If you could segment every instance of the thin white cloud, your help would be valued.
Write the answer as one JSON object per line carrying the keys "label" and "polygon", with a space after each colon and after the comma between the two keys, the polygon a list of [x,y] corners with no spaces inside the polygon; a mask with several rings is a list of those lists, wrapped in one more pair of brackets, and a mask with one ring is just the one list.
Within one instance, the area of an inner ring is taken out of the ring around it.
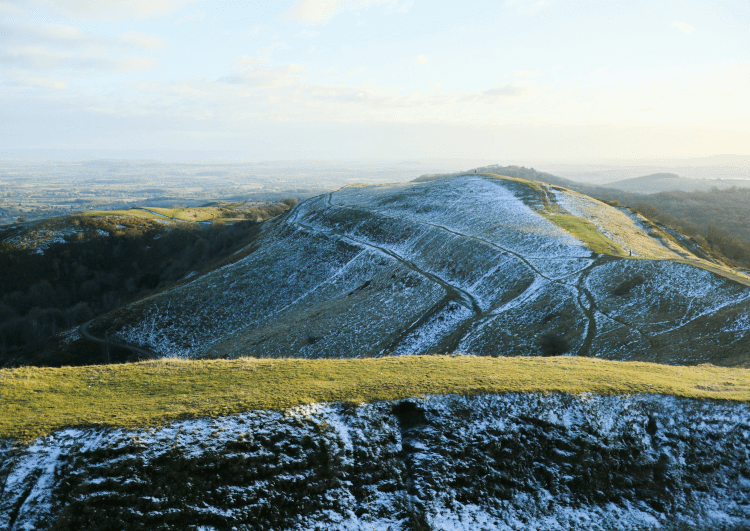
{"label": "thin white cloud", "polygon": [[119,35],[118,40],[124,44],[140,48],[151,49],[160,49],[166,47],[166,42],[159,37],[153,34],[147,34],[136,31],[129,31]]}
{"label": "thin white cloud", "polygon": [[294,4],[291,8],[282,15],[284,19],[297,21],[309,24],[324,24],[334,16],[344,10],[345,0],[300,0]]}
{"label": "thin white cloud", "polygon": [[233,65],[238,68],[244,68],[248,67],[251,63],[251,58],[248,56],[240,56],[233,61]]}
{"label": "thin white cloud", "polygon": [[157,66],[158,62],[155,58],[146,56],[142,57],[129,57],[119,58],[113,61],[114,69],[119,72],[129,72],[147,70],[151,69]]}
{"label": "thin white cloud", "polygon": [[67,77],[77,74],[105,74],[111,72],[128,72],[153,68],[156,64],[156,59],[152,57],[141,57],[132,53],[145,49],[150,50],[163,48],[166,43],[157,36],[134,31],[128,31],[116,37],[107,37],[87,32],[74,26],[55,24],[18,24],[4,25],[0,24],[0,28],[5,38],[0,44],[0,63],[8,68],[26,72],[27,79],[38,80],[35,85],[50,88],[60,88],[62,83],[59,79],[30,74],[44,71]]}
{"label": "thin white cloud", "polygon": [[536,77],[540,75],[540,71],[538,70],[531,71],[529,70],[518,70],[514,72],[514,77],[521,78],[531,78]]}
{"label": "thin white cloud", "polygon": [[312,25],[318,25],[327,23],[333,17],[345,11],[352,11],[370,7],[374,5],[385,5],[387,14],[400,13],[406,13],[413,4],[412,0],[401,1],[397,0],[298,0],[292,7],[282,14],[281,18]]}
{"label": "thin white cloud", "polygon": [[684,33],[688,35],[692,34],[695,28],[691,25],[684,22],[676,21],[672,23],[672,26],[676,28]]}
{"label": "thin white cloud", "polygon": [[609,67],[607,66],[603,66],[598,68],[592,73],[593,76],[597,76],[605,72]]}
{"label": "thin white cloud", "polygon": [[256,25],[252,27],[243,35],[246,37],[254,37],[258,36],[261,32],[263,28],[263,27],[259,25]]}
{"label": "thin white cloud", "polygon": [[247,56],[241,56],[235,59],[232,64],[236,67],[242,69],[250,66],[257,67],[268,68],[270,64],[270,54],[276,49],[285,48],[286,44],[277,42],[269,46],[260,49],[257,56],[253,57]]}
{"label": "thin white cloud", "polygon": [[201,0],[68,0],[31,0],[38,4],[42,4],[54,11],[75,20],[96,21],[117,21],[131,19],[139,20],[171,14],[190,4],[196,3]]}
{"label": "thin white cloud", "polygon": [[[245,56],[237,59],[234,64],[240,68],[237,74],[218,80],[219,84],[232,85],[236,85],[261,90],[282,89],[301,85],[305,80],[301,75],[304,70],[304,66],[297,64],[289,64],[270,69],[257,64],[253,59]],[[255,66],[252,69],[244,68],[251,65]]]}
{"label": "thin white cloud", "polygon": [[0,46],[19,45],[39,46],[43,44],[51,45],[55,48],[99,46],[105,42],[106,38],[84,31],[74,26],[57,24],[0,24],[0,31],[4,38],[0,44]]}
{"label": "thin white cloud", "polygon": [[175,25],[179,25],[187,23],[197,22],[206,18],[206,12],[202,10],[198,10],[191,13],[185,15],[178,19],[174,23]]}
{"label": "thin white cloud", "polygon": [[551,68],[552,71],[555,72],[563,69],[565,67],[562,65],[557,65]]}
{"label": "thin white cloud", "polygon": [[14,16],[23,16],[26,14],[25,10],[21,7],[17,5],[4,0],[0,0],[0,12],[8,14]]}
{"label": "thin white cloud", "polygon": [[83,54],[63,51],[42,46],[6,47],[0,54],[0,65],[5,65],[12,68],[25,71],[57,71],[104,74],[110,72],[129,72],[154,68],[157,64],[157,59],[147,56],[130,56],[114,57],[95,54]]}
{"label": "thin white cloud", "polygon": [[506,0],[505,5],[509,7],[513,7],[520,11],[535,13],[541,10],[551,4],[553,2],[550,0]]}
{"label": "thin white cloud", "polygon": [[386,7],[386,14],[406,14],[409,10],[414,4],[414,0],[407,0],[402,2],[390,2]]}
{"label": "thin white cloud", "polygon": [[67,88],[67,82],[64,80],[62,80],[51,78],[34,77],[27,80],[27,84],[34,86],[53,89],[58,90],[62,90]]}
{"label": "thin white cloud", "polygon": [[301,38],[314,38],[320,35],[319,31],[313,30],[304,30],[296,34],[296,37]]}
{"label": "thin white cloud", "polygon": [[90,39],[93,35],[83,31],[78,28],[71,26],[55,24],[50,24],[42,26],[35,26],[37,37],[42,37],[47,39],[72,43]]}
{"label": "thin white cloud", "polygon": [[[750,93],[750,68],[735,71],[731,76],[708,76],[704,79],[690,79],[691,91],[683,91],[687,78],[666,79],[649,85],[641,79],[631,80],[622,86],[606,85],[588,89],[579,86],[548,88],[519,80],[506,84],[501,84],[484,91],[468,92],[449,89],[406,92],[403,87],[377,85],[372,79],[356,84],[305,82],[301,65],[289,65],[268,69],[254,65],[227,79],[192,78],[175,82],[130,84],[127,94],[97,93],[80,95],[81,108],[114,109],[117,115],[130,118],[135,116],[150,117],[155,125],[173,119],[179,121],[198,119],[212,114],[218,126],[216,132],[206,132],[206,138],[216,142],[232,123],[243,121],[260,129],[268,123],[370,124],[414,124],[430,127],[437,123],[476,127],[511,127],[516,123],[539,131],[545,127],[602,127],[602,116],[608,117],[605,128],[643,128],[643,118],[648,118],[650,126],[684,127],[703,121],[709,124],[738,124],[740,130],[745,131],[750,108],[741,98],[729,105],[714,96],[730,87],[739,94]],[[607,146],[614,137],[601,138],[600,134],[586,137]],[[685,107],[695,109],[695,113],[684,114]],[[654,111],[636,112],[654,106]]]}
{"label": "thin white cloud", "polygon": [[501,99],[524,96],[530,94],[530,87],[513,82],[505,84],[497,85],[491,89],[483,91],[478,95],[481,100],[494,100]]}
{"label": "thin white cloud", "polygon": [[60,66],[71,57],[71,54],[55,49],[51,49],[44,46],[20,46],[16,47],[6,47],[0,53],[0,64],[4,64],[14,68],[33,70],[50,70]]}
{"label": "thin white cloud", "polygon": [[434,82],[428,82],[427,85],[434,89],[441,89],[443,86],[443,82],[441,79],[440,81]]}
{"label": "thin white cloud", "polygon": [[67,82],[63,79],[47,77],[34,76],[30,76],[24,72],[16,71],[10,71],[6,73],[10,85],[44,88],[56,90],[65,90],[68,86]]}
{"label": "thin white cloud", "polygon": [[82,55],[101,53],[107,50],[111,52],[118,48],[160,49],[166,46],[166,42],[159,36],[135,31],[127,31],[115,38],[107,37],[82,30],[76,26],[56,24],[0,24],[0,30],[5,38],[0,44],[0,49],[7,49],[13,46],[23,46],[37,48],[47,45],[58,54],[73,50]]}
{"label": "thin white cloud", "polygon": [[429,58],[427,56],[423,55],[419,55],[414,58],[413,62],[416,64],[420,65],[424,65],[428,63],[429,62]]}

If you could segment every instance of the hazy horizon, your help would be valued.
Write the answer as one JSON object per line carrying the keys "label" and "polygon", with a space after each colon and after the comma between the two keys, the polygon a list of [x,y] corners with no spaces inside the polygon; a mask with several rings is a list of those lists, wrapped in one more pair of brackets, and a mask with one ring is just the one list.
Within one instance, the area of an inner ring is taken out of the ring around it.
{"label": "hazy horizon", "polygon": [[413,0],[306,0],[249,4],[192,0],[99,0],[1,0],[0,5],[0,96],[4,126],[0,132],[0,153],[42,149],[169,152],[239,152],[244,160],[475,160],[479,163],[521,164],[673,161],[725,154],[750,155],[750,52],[745,33],[750,7],[746,2],[633,1],[626,4],[555,0],[478,1],[462,4]]}

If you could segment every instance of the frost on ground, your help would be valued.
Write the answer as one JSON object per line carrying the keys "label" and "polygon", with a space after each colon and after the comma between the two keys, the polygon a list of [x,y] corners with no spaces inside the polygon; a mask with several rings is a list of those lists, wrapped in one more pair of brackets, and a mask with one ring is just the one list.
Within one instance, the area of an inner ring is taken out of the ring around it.
{"label": "frost on ground", "polygon": [[[593,270],[586,280],[586,288],[597,295],[598,309],[608,318],[621,325],[621,330],[629,330],[642,338],[641,344],[652,351],[662,351],[662,361],[672,363],[721,363],[723,359],[731,359],[748,350],[748,327],[742,325],[747,320],[750,291],[744,286],[730,282],[707,271],[683,263],[628,261],[612,261]],[[612,335],[600,334],[595,341],[595,346],[603,351],[612,350],[618,340]],[[613,295],[618,283],[638,278],[643,280],[623,295]]]}
{"label": "frost on ground", "polygon": [[[584,245],[538,212],[543,207],[539,194],[523,183],[468,175],[434,182],[347,188],[302,202],[284,216],[266,223],[256,248],[246,258],[130,306],[119,321],[101,320],[99,332],[148,349],[161,356],[200,357],[350,357],[458,351],[486,355],[539,354],[540,337],[550,334],[561,336],[574,354],[598,356],[609,359],[639,359],[677,363],[711,360],[715,350],[730,346],[719,361],[728,364],[747,364],[740,354],[750,348],[750,333],[744,321],[750,289],[695,267],[666,261],[626,260],[595,256]],[[614,239],[624,237],[645,254],[679,257],[621,211],[572,192],[558,190],[553,192],[561,206],[593,222]],[[641,275],[644,281],[619,294],[618,283]],[[682,347],[673,352],[673,337]]]}
{"label": "frost on ground", "polygon": [[575,216],[585,219],[593,223],[601,233],[635,256],[665,259],[678,259],[687,255],[671,242],[663,241],[651,236],[637,216],[627,214],[616,208],[611,207],[586,195],[568,190],[558,189],[551,189],[557,204]]}
{"label": "frost on ground", "polygon": [[561,530],[672,530],[743,529],[750,525],[750,405],[706,402],[653,395],[624,397],[508,394],[471,397],[444,396],[360,405],[310,405],[283,412],[255,412],[219,418],[182,421],[157,428],[136,430],[68,429],[40,439],[27,446],[0,440],[0,528],[8,530],[189,529],[288,530]]}
{"label": "frost on ground", "polygon": [[11,237],[6,240],[7,243],[19,249],[23,249],[32,250],[39,254],[44,254],[44,251],[54,244],[62,244],[66,243],[66,239],[81,232],[76,228],[71,226],[69,227],[62,227],[55,229],[51,229],[33,230]]}
{"label": "frost on ground", "polygon": [[444,307],[436,314],[431,316],[424,322],[410,330],[403,341],[399,343],[393,353],[408,355],[417,352],[428,352],[436,347],[458,326],[470,318],[472,314],[470,310],[456,303],[450,303]]}

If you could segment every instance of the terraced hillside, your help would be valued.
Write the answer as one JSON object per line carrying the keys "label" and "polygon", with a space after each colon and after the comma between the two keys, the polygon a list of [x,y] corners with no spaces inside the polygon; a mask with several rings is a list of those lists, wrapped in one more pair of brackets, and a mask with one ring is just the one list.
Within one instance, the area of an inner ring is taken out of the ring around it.
{"label": "terraced hillside", "polygon": [[349,187],[306,201],[267,224],[249,256],[186,284],[147,298],[90,326],[92,333],[143,346],[158,356],[201,357],[347,357],[448,352],[488,355],[572,354],[622,360],[645,360],[679,364],[710,363],[739,366],[750,366],[750,278],[708,259],[673,234],[668,234],[641,217],[562,188],[517,179],[488,175],[466,175],[435,181],[394,185]]}

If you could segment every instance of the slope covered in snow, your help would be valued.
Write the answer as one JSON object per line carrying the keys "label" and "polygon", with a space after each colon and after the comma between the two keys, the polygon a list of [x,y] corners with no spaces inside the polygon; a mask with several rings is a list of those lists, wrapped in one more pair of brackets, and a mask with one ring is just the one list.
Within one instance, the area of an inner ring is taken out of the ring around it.
{"label": "slope covered in snow", "polygon": [[743,403],[698,401],[656,395],[624,397],[507,394],[464,397],[454,395],[368,404],[317,404],[279,412],[255,412],[218,418],[187,420],[144,430],[67,429],[22,446],[0,439],[0,528],[10,530],[219,529],[256,530],[522,530],[746,530],[750,519],[750,407]]}
{"label": "slope covered in snow", "polygon": [[[750,279],[702,260],[667,235],[654,233],[647,225],[608,205],[563,189],[515,179],[472,175],[421,183],[351,187],[308,200],[266,225],[254,251],[247,257],[183,285],[144,300],[91,326],[92,331],[149,348],[160,356],[199,357],[351,357],[393,354],[456,352],[484,355],[531,355],[540,353],[542,339],[552,337],[560,352],[614,359],[635,359],[673,363],[711,363],[748,366]],[[587,245],[594,238],[614,254],[596,254]]]}

